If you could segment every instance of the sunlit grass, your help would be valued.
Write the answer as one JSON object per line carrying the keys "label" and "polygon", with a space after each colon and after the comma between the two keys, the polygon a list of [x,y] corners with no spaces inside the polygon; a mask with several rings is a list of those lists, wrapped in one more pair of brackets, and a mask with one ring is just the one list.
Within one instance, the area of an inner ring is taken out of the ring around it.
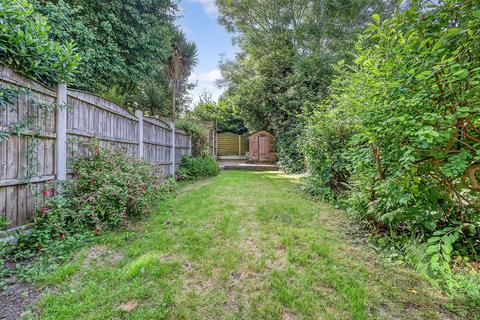
{"label": "sunlit grass", "polygon": [[107,236],[102,244],[83,252],[45,279],[45,284],[57,284],[58,289],[46,295],[38,304],[39,318],[46,319],[393,319],[444,319],[455,318],[441,307],[450,301],[432,288],[412,271],[387,264],[364,247],[352,243],[342,232],[348,225],[342,212],[309,199],[299,190],[295,179],[278,173],[224,172],[217,177],[185,186],[176,197],[160,204],[156,214],[130,231]]}

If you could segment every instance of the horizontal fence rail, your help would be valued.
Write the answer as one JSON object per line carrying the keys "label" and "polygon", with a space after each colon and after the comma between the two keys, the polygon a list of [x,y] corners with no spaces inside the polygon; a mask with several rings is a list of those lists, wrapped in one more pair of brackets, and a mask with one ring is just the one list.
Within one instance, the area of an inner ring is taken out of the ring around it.
{"label": "horizontal fence rail", "polygon": [[171,173],[172,165],[177,169],[183,156],[191,154],[191,138],[182,130],[175,130],[175,164],[172,163],[172,126],[170,121],[144,116],[140,110],[133,114],[114,103],[91,93],[78,90],[67,89],[65,85],[60,85],[54,90],[22,76],[4,66],[0,66],[0,88],[14,90],[18,93],[11,106],[0,102],[0,132],[10,132],[15,125],[24,122],[29,126],[17,134],[10,135],[5,139],[0,139],[0,217],[7,221],[7,231],[22,226],[32,219],[34,212],[40,208],[47,198],[53,194],[49,186],[50,182],[72,177],[71,163],[76,157],[88,155],[84,143],[94,138],[98,140],[101,146],[119,148],[130,156],[147,160],[155,166],[155,174],[159,177],[166,177]]}

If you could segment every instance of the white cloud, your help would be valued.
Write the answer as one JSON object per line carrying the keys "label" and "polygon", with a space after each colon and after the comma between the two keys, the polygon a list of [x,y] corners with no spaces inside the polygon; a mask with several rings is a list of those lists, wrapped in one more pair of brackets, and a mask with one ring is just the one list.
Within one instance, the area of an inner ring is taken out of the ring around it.
{"label": "white cloud", "polygon": [[191,82],[197,82],[195,81],[202,82],[214,82],[217,80],[221,79],[221,72],[217,68],[206,73],[200,74],[198,75],[194,73],[193,72],[189,78],[190,83]]}
{"label": "white cloud", "polygon": [[215,0],[189,0],[195,3],[198,3],[202,5],[205,12],[209,15],[213,17],[216,17],[218,13],[218,9],[215,3]]}
{"label": "white cloud", "polygon": [[197,103],[200,96],[205,92],[211,93],[214,100],[218,100],[219,96],[223,93],[224,89],[218,88],[216,84],[217,80],[221,79],[221,73],[219,69],[214,69],[206,73],[198,74],[194,73],[189,77],[188,81],[196,84],[195,88],[189,92],[192,99],[193,104]]}

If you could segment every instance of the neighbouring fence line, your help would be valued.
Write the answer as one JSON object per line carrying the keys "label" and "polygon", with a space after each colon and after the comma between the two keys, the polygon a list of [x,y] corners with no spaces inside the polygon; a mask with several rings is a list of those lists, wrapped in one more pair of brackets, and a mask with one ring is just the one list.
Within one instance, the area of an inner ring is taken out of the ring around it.
{"label": "neighbouring fence line", "polygon": [[[168,176],[172,167],[172,123],[167,120],[144,116],[142,110],[132,114],[114,103],[99,96],[84,91],[69,89],[64,85],[58,85],[55,91],[37,82],[20,75],[5,66],[0,66],[0,88],[29,89],[28,97],[20,92],[11,106],[0,105],[0,131],[6,132],[10,130],[12,125],[28,118],[34,119],[27,129],[0,142],[0,216],[8,221],[7,229],[14,229],[27,223],[49,195],[48,184],[54,181],[72,178],[73,172],[71,166],[72,160],[81,155],[89,155],[84,143],[93,138],[97,139],[102,147],[112,146],[123,149],[130,156],[145,159],[154,165],[156,173],[159,177]],[[185,131],[176,129],[175,134],[175,170],[178,169],[181,157],[191,154],[191,139]],[[54,111],[38,107],[42,105],[57,105]]]}

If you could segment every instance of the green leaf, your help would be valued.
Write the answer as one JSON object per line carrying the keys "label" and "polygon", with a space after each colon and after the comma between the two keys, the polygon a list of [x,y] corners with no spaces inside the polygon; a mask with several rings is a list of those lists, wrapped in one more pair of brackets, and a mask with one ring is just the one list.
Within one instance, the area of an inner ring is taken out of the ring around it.
{"label": "green leaf", "polygon": [[430,244],[439,242],[442,238],[440,237],[432,237],[428,239],[427,242],[428,243]]}
{"label": "green leaf", "polygon": [[453,73],[454,76],[460,79],[465,79],[468,75],[469,73],[467,69],[462,69],[460,70],[459,70]]}
{"label": "green leaf", "polygon": [[431,254],[435,253],[439,251],[439,246],[437,245],[431,245],[427,247],[426,252],[427,254]]}

